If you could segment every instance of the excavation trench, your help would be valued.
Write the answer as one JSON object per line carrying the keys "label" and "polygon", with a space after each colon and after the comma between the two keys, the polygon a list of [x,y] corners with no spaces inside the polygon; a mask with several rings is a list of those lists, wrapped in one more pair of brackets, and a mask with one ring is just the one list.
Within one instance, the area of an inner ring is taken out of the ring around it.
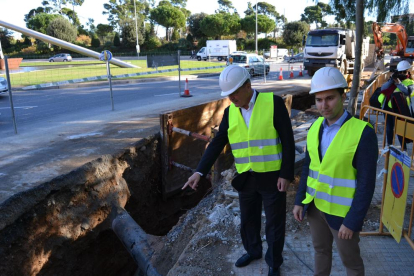
{"label": "excavation trench", "polygon": [[[180,241],[183,237],[196,234],[188,225],[194,226],[201,223],[196,216],[187,216],[183,219],[184,214],[196,209],[202,214],[203,206],[210,209],[213,199],[220,197],[205,178],[196,193],[179,189],[190,175],[190,171],[172,166],[171,161],[194,168],[205,148],[207,142],[173,133],[168,133],[167,125],[171,124],[209,136],[214,135],[214,127],[221,119],[223,111],[228,102],[219,101],[168,113],[161,116],[161,131],[141,140],[131,147],[115,155],[107,155],[88,163],[66,175],[60,176],[33,189],[15,195],[0,205],[0,275],[134,275],[138,270],[136,263],[112,229],[112,224],[117,208],[124,208],[141,228],[154,255],[149,256],[150,262],[160,274],[166,275],[179,259],[188,244]],[[219,173],[230,166],[229,152],[224,151],[220,162],[215,164],[212,177],[213,184],[219,180]],[[312,102],[306,103],[303,97],[300,105],[309,107]]]}

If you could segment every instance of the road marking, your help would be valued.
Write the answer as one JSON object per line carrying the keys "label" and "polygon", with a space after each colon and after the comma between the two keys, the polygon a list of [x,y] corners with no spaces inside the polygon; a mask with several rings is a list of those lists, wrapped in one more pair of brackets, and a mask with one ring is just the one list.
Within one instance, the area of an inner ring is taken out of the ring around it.
{"label": "road marking", "polygon": [[[29,109],[36,108],[39,106],[24,106],[20,107],[14,107],[14,109]],[[11,107],[3,107],[1,108],[0,109],[8,109]]]}
{"label": "road marking", "polygon": [[99,136],[103,134],[104,133],[98,132],[94,132],[96,133],[83,133],[85,134],[73,135],[66,138],[70,140],[76,139],[78,139],[94,136]]}
{"label": "road marking", "polygon": [[154,95],[155,97],[162,96],[173,95],[177,95],[178,93],[177,92],[175,93],[164,94],[158,95]]}

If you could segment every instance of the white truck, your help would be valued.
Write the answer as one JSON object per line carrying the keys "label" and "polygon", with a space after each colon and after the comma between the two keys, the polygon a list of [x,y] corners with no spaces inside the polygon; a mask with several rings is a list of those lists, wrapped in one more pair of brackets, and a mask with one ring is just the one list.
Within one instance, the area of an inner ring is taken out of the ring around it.
{"label": "white truck", "polygon": [[[304,47],[304,69],[307,70],[309,75],[313,76],[314,72],[320,68],[325,67],[334,67],[339,68],[342,74],[352,73],[354,68],[355,56],[355,42],[356,40],[355,31],[346,29],[334,28],[314,30],[309,32],[305,43],[305,36],[303,41]],[[368,56],[369,44],[369,38],[363,38],[362,55],[362,70],[364,67],[364,59]]]}
{"label": "white truck", "polygon": [[207,40],[206,43],[206,47],[203,47],[198,51],[197,55],[197,59],[198,61],[205,60],[205,61],[210,58],[216,58],[219,60],[217,61],[227,60],[227,57],[233,52],[237,50],[236,41],[234,40]]}

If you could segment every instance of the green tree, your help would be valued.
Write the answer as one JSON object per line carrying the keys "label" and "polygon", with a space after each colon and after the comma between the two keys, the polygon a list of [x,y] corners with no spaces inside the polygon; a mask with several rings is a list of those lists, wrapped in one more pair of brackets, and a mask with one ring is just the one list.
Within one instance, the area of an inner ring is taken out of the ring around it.
{"label": "green tree", "polygon": [[178,8],[171,6],[165,5],[163,5],[151,10],[150,14],[150,18],[156,22],[158,24],[166,28],[166,37],[167,41],[170,41],[170,35],[169,37],[170,29],[173,28],[180,28],[185,26],[185,16],[182,11]]}
{"label": "green tree", "polygon": [[189,16],[187,20],[188,24],[188,29],[189,31],[195,39],[199,39],[206,36],[202,31],[201,28],[201,21],[209,15],[205,13],[197,13]]}
{"label": "green tree", "polygon": [[218,14],[212,14],[207,16],[201,21],[200,26],[200,30],[208,37],[213,37],[217,39],[219,39],[222,34],[223,36],[223,32],[224,18]]}
{"label": "green tree", "polygon": [[226,35],[235,35],[240,29],[241,27],[239,15],[235,13],[233,14],[225,13],[219,13],[215,14],[209,15],[202,20],[200,24],[200,30],[208,37],[214,37],[219,40],[221,36]]}
{"label": "green tree", "polygon": [[[258,2],[257,5],[257,13],[260,14],[264,15],[270,18],[273,18],[275,22],[275,28],[271,31],[273,31],[273,36],[276,37],[276,32],[280,30],[282,25],[286,22],[286,20],[284,16],[279,14],[276,10],[275,6],[272,5],[266,2]],[[251,2],[248,2],[248,7],[246,11],[244,12],[246,16],[248,16],[255,15],[256,9],[256,5],[252,6]]]}
{"label": "green tree", "polygon": [[[104,8],[103,14],[108,16],[108,20],[110,25],[114,27],[115,30],[122,32],[122,29],[127,22],[135,18],[134,5],[134,0],[109,0],[109,3],[103,4]],[[149,12],[149,3],[144,0],[136,1],[137,19],[139,26],[143,25],[143,23],[147,16]]]}
{"label": "green tree", "polygon": [[106,36],[114,31],[113,26],[106,24],[98,24],[96,30],[96,34],[101,37],[101,40],[104,41],[104,39]]}
{"label": "green tree", "polygon": [[285,25],[285,28],[282,36],[287,45],[292,46],[300,46],[302,42],[303,38],[303,36],[307,34],[309,30],[309,26],[306,22],[300,21],[293,21],[295,22],[290,22]]}
{"label": "green tree", "polygon": [[51,13],[53,9],[50,5],[49,7],[49,2],[47,1],[43,1],[41,6],[35,9],[31,9],[28,14],[25,15],[24,21],[27,23],[29,20],[31,18],[38,14],[43,13]]}
{"label": "green tree", "polygon": [[[409,7],[411,0],[366,0],[363,6],[364,12],[367,11],[369,15],[377,15],[376,22],[382,22],[391,21],[390,16],[392,15],[401,14],[402,12],[409,11]],[[335,15],[337,21],[340,20],[355,22],[357,0],[331,0],[330,4]]]}
{"label": "green tree", "polygon": [[237,12],[234,7],[231,0],[218,0],[219,8],[217,12],[224,12],[229,13],[231,9],[233,9],[235,14]]}
{"label": "green tree", "polygon": [[309,24],[314,23],[315,23],[318,28],[318,24],[319,22],[322,27],[326,27],[327,25],[326,21],[323,20],[324,16],[331,14],[332,14],[332,10],[330,5],[320,2],[318,2],[318,4],[314,6],[307,6],[305,9],[303,14],[301,14],[301,21],[303,21]]}
{"label": "green tree", "polygon": [[47,34],[54,37],[68,42],[72,42],[76,40],[77,35],[77,31],[76,27],[71,24],[68,20],[60,16],[55,19],[51,21],[47,28]]}
{"label": "green tree", "polygon": [[13,32],[12,32],[5,28],[1,28],[0,26],[0,43],[1,47],[5,50],[11,47],[11,42],[13,39]]}
{"label": "green tree", "polygon": [[[274,30],[276,25],[274,21],[266,16],[262,14],[258,14],[257,19],[257,25],[258,33],[268,33]],[[254,15],[250,15],[241,19],[241,27],[246,33],[255,35],[256,29],[256,16]]]}
{"label": "green tree", "polygon": [[121,46],[120,38],[118,33],[115,33],[114,40],[113,39],[113,44],[116,48],[117,47]]}
{"label": "green tree", "polygon": [[74,10],[64,7],[63,9],[62,7],[61,13],[62,15],[67,17],[75,26],[80,26],[81,24],[77,14]]}
{"label": "green tree", "polygon": [[96,35],[92,37],[91,44],[92,47],[96,48],[100,47],[101,44],[99,39]]}
{"label": "green tree", "polygon": [[171,0],[172,5],[178,7],[185,8],[187,3],[187,0]]}
{"label": "green tree", "polygon": [[35,15],[35,16],[30,18],[26,24],[27,28],[46,34],[47,33],[47,29],[50,23],[51,22],[55,19],[62,16],[55,14],[40,13]]}
{"label": "green tree", "polygon": [[[132,19],[125,22],[124,23],[121,34],[122,40],[122,44],[124,47],[131,48],[135,48],[136,44],[136,38],[135,23]],[[142,35],[141,31],[145,31],[143,27],[139,27],[140,31],[138,35],[139,35],[139,45],[142,45],[144,42],[144,35]]]}

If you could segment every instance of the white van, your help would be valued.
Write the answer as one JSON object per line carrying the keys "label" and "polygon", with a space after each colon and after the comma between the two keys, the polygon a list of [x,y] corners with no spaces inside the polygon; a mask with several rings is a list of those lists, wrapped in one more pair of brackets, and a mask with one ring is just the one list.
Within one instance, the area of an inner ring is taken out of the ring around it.
{"label": "white van", "polygon": [[280,48],[278,48],[277,51],[277,57],[279,58],[283,58],[285,56],[289,56],[289,53],[288,49]]}

